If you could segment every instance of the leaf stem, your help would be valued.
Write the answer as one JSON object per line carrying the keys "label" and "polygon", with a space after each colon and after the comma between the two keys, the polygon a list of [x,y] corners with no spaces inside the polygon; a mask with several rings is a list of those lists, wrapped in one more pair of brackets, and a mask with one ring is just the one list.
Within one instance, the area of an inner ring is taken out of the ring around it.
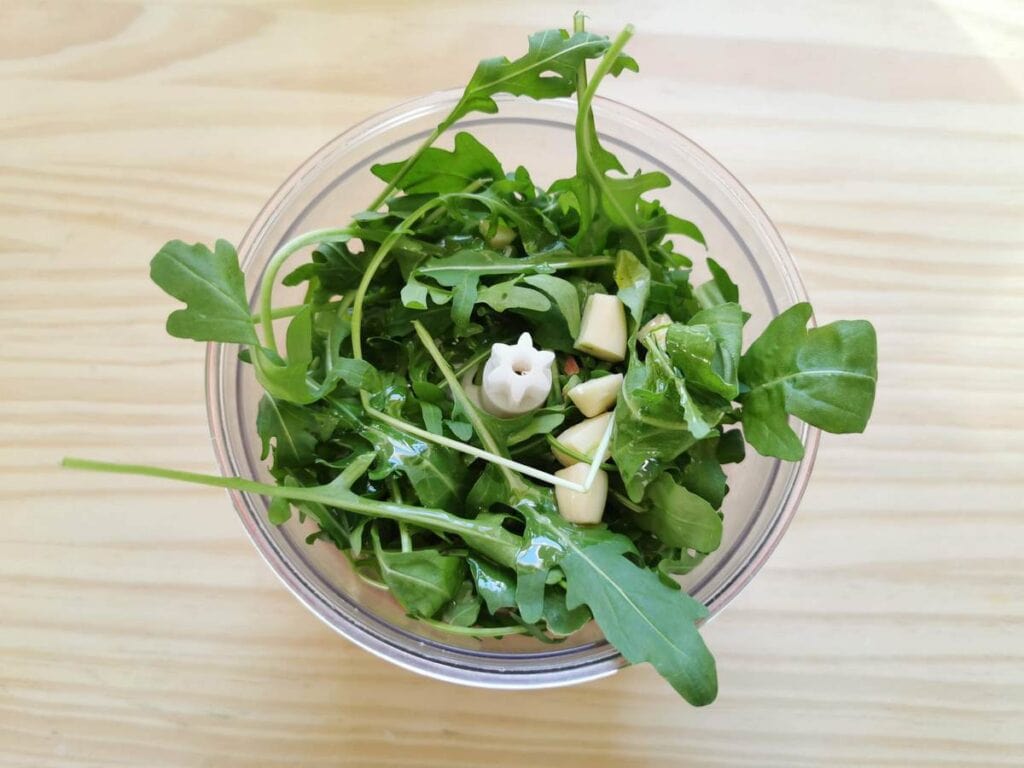
{"label": "leaf stem", "polygon": [[452,634],[476,637],[502,637],[508,635],[530,633],[530,629],[521,625],[516,626],[496,627],[460,627],[436,620],[418,617],[418,620],[436,629]]}
{"label": "leaf stem", "polygon": [[437,126],[433,130],[407,160],[403,164],[395,175],[367,208],[370,211],[376,211],[388,198],[422,154],[427,149],[436,141],[448,126],[443,122]]}
{"label": "leaf stem", "polygon": [[301,249],[324,240],[352,234],[351,228],[328,228],[310,231],[298,236],[279,248],[269,261],[262,277],[260,287],[260,320],[266,346],[275,352],[278,352],[273,326],[272,293],[278,273],[287,259]]}
{"label": "leaf stem", "polygon": [[[65,457],[60,466],[72,469],[159,478],[293,500],[314,502],[375,518],[393,519],[431,530],[451,533],[477,542],[476,548],[481,550],[481,527],[471,520],[458,517],[443,510],[364,498],[338,485],[306,487],[275,485],[240,477],[226,477],[143,465],[98,461],[69,457]],[[497,562],[513,568],[519,546],[513,542],[514,537],[510,533],[505,541],[490,539],[486,554]]]}

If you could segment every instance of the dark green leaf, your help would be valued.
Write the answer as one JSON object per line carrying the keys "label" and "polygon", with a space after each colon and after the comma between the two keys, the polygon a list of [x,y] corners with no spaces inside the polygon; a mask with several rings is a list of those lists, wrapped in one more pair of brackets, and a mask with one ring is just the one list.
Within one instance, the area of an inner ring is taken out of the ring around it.
{"label": "dark green leaf", "polygon": [[550,275],[542,274],[524,276],[522,281],[538,289],[551,298],[565,322],[570,336],[574,338],[579,335],[581,318],[581,312],[579,296],[575,286],[567,280]]}
{"label": "dark green leaf", "polygon": [[458,627],[468,627],[476,624],[481,608],[481,598],[476,594],[473,583],[466,580],[460,587],[451,603],[446,606],[441,618],[445,623]]}
{"label": "dark green leaf", "polygon": [[[426,193],[443,194],[462,191],[471,183],[479,179],[495,180],[503,178],[504,174],[500,164],[491,151],[469,133],[460,132],[455,135],[453,151],[448,151],[434,147],[424,150],[406,170],[398,183],[398,188],[411,194]],[[371,173],[386,182],[391,181],[404,166],[404,162],[373,165]]]}
{"label": "dark green leaf", "polygon": [[571,607],[587,604],[606,638],[632,663],[648,662],[692,705],[705,705],[713,701],[717,693],[717,678],[714,660],[697,631],[696,622],[707,616],[707,610],[684,591],[673,589],[665,584],[651,571],[638,567],[623,556],[630,546],[627,539],[609,534],[607,539],[590,545],[569,550],[561,564],[567,578],[567,605]]}
{"label": "dark green leaf", "polygon": [[733,399],[738,393],[738,371],[741,352],[743,319],[742,311],[738,304],[725,303],[697,312],[686,325],[674,324],[667,330],[666,349],[674,365],[680,369],[688,386],[697,386],[727,399]]}
{"label": "dark green leaf", "polygon": [[514,572],[493,564],[487,560],[468,556],[467,562],[478,593],[486,603],[487,609],[492,615],[504,608],[515,608],[515,594],[516,578]]}
{"label": "dark green leaf", "polygon": [[614,275],[615,282],[618,288],[617,296],[629,310],[635,322],[639,325],[642,321],[644,310],[650,290],[651,273],[629,250],[619,250],[617,257]]}
{"label": "dark green leaf", "polygon": [[555,636],[567,636],[577,631],[592,618],[590,611],[585,605],[579,605],[570,610],[566,604],[566,592],[560,587],[550,586],[546,589],[544,599],[543,618],[548,630]]}
{"label": "dark green leaf", "polygon": [[790,414],[829,433],[863,432],[873,406],[877,377],[877,343],[873,327],[867,321],[840,321],[808,331],[806,325],[811,316],[811,307],[803,302],[787,310],[772,321],[743,357],[740,369],[740,379],[749,390],[740,398],[743,405],[742,419],[747,440],[762,454],[796,461],[803,457],[803,446],[787,422]]}
{"label": "dark green leaf", "polygon": [[655,534],[663,543],[673,547],[690,548],[706,553],[715,551],[721,543],[722,521],[715,509],[706,500],[674,482],[669,476],[664,474],[648,486],[647,495],[650,506],[648,512],[636,514],[635,522],[638,526]]}
{"label": "dark green leaf", "polygon": [[445,556],[436,550],[429,549],[400,552],[387,551],[382,548],[376,534],[374,534],[375,552],[380,569],[380,575],[398,602],[411,614],[430,618],[454,598],[466,574],[465,562],[462,558]]}
{"label": "dark green leaf", "polygon": [[399,431],[381,422],[371,421],[364,426],[361,433],[377,450],[379,468],[403,473],[409,480],[423,505],[453,511],[461,509],[465,490],[464,486],[467,474],[466,468],[459,454],[452,450],[439,445],[428,443]]}
{"label": "dark green leaf", "polygon": [[501,93],[531,97],[537,100],[569,96],[575,91],[578,68],[585,60],[597,58],[603,54],[609,45],[607,38],[585,32],[570,35],[563,30],[552,29],[536,33],[529,37],[528,53],[511,62],[505,56],[482,60],[477,67],[459,102],[441,126],[450,126],[463,116],[473,111],[496,114],[498,107],[492,96]]}
{"label": "dark green leaf", "polygon": [[300,407],[285,401],[278,401],[266,393],[260,401],[257,413],[256,426],[262,442],[261,460],[267,458],[272,440],[274,445],[274,468],[292,468],[306,465],[314,461],[319,423],[315,416],[309,409]]}
{"label": "dark green leaf", "polygon": [[165,244],[153,258],[150,267],[150,278],[164,291],[187,305],[185,309],[176,310],[168,316],[167,331],[172,336],[197,340],[247,344],[258,344],[258,339],[251,318],[251,312],[247,300],[243,276],[234,247],[225,240],[217,240],[213,253],[203,244],[189,245],[177,239]]}
{"label": "dark green leaf", "polygon": [[707,265],[712,275],[711,280],[697,287],[694,291],[695,296],[701,307],[706,308],[726,303],[739,303],[739,289],[731,279],[725,269],[714,260],[708,257]]}

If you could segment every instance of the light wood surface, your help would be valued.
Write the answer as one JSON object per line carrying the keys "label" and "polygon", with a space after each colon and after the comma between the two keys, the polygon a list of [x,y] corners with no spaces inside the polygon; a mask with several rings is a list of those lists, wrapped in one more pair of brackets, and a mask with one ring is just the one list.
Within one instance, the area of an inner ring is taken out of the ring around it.
{"label": "light wood surface", "polygon": [[467,689],[419,678],[369,656],[330,632],[286,593],[253,551],[223,493],[190,487],[61,472],[55,464],[66,453],[214,471],[201,390],[203,346],[167,339],[162,324],[170,305],[147,280],[147,260],[165,239],[237,239],[279,182],[314,149],[355,122],[402,99],[460,83],[480,56],[521,51],[527,31],[570,21],[572,4],[545,2],[196,3],[0,0],[0,747],[2,766],[413,766],[1004,766],[1024,764],[1024,356],[1024,7],[1018,2],[872,2],[588,3],[593,28],[610,32],[633,20],[643,76],[610,84],[609,93],[659,117],[698,140],[744,181],[773,217],[799,263],[821,321],[864,316],[876,323],[880,342],[880,387],[875,417],[866,436],[824,439],[810,490],[784,543],[751,587],[705,631],[721,671],[721,698],[708,710],[690,710],[646,667],[577,688],[524,693]]}

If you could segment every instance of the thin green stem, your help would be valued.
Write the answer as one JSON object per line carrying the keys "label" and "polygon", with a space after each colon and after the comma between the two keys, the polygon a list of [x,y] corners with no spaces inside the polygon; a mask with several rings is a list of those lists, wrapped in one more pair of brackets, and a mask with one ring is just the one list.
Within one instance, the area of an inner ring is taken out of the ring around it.
{"label": "thin green stem", "polygon": [[265,345],[275,352],[278,352],[273,326],[272,294],[279,271],[288,258],[303,248],[327,239],[340,237],[351,234],[351,228],[325,228],[304,233],[285,244],[273,255],[264,272],[260,288],[260,320],[263,332]]}
{"label": "thin green stem", "polygon": [[[401,225],[397,227],[386,237],[366,268],[360,283],[356,291],[352,308],[351,329],[351,339],[353,351],[353,356],[357,359],[362,359],[362,349],[361,326],[363,311],[363,306],[367,291],[377,271],[394,246],[398,239],[409,232],[409,227],[436,206],[441,204],[446,198],[442,196],[426,202],[404,219]],[[368,407],[368,398],[366,392],[361,392],[364,407]]]}
{"label": "thin green stem", "polygon": [[442,354],[430,334],[420,322],[415,320],[411,323],[422,344],[441,372],[449,387],[453,397],[465,413],[484,447],[489,451],[496,454],[502,454],[502,450],[481,417],[479,412],[466,394],[447,361]]}
{"label": "thin green stem", "polygon": [[368,207],[368,211],[376,211],[388,198],[422,154],[427,149],[433,144],[448,127],[444,121],[432,131],[410,157],[406,160],[392,179],[387,183],[383,189]]}
{"label": "thin green stem", "polygon": [[529,629],[523,626],[491,627],[461,627],[430,619],[420,617],[418,620],[436,629],[452,634],[475,637],[500,637],[511,635],[529,633]]}
{"label": "thin green stem", "polygon": [[611,490],[610,493],[613,498],[625,508],[635,513],[642,514],[647,512],[647,510],[632,501],[626,496],[615,490]]}
{"label": "thin green stem", "polygon": [[[159,478],[294,500],[314,502],[375,518],[392,519],[431,530],[451,533],[476,542],[476,547],[481,550],[481,528],[474,521],[453,515],[443,510],[363,498],[340,486],[337,481],[327,486],[299,487],[274,485],[239,477],[225,477],[142,465],[106,462],[67,457],[61,463],[63,467],[81,470]],[[489,556],[507,566],[514,565],[519,546],[514,543],[510,533],[504,541],[490,540],[487,552]]]}
{"label": "thin green stem", "polygon": [[[593,459],[585,455],[581,452],[559,441],[551,433],[544,436],[548,444],[554,449],[569,456],[579,462],[592,463]],[[613,464],[607,463],[601,463],[600,468],[605,471],[619,472]]]}
{"label": "thin green stem", "polygon": [[[271,312],[271,319],[276,320],[294,316],[306,308],[311,305],[307,302],[274,309]],[[327,309],[339,306],[343,300],[333,300],[317,306]],[[254,323],[261,321],[261,313],[255,313],[250,317]]]}

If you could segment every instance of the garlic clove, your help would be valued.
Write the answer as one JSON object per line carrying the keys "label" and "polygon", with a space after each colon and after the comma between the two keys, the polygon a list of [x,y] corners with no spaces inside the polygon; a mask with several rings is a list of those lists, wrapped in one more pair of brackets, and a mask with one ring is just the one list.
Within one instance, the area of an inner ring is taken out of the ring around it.
{"label": "garlic clove", "polygon": [[664,348],[667,336],[668,326],[674,322],[668,314],[664,313],[660,313],[654,317],[641,328],[637,334],[637,337],[642,343],[649,334],[654,342],[658,347]]}
{"label": "garlic clove", "polygon": [[[590,489],[582,493],[559,486],[554,487],[558,511],[564,519],[577,524],[596,524],[601,522],[606,503],[608,488],[608,475],[603,470],[599,470]],[[589,464],[578,463],[555,472],[555,476],[580,484],[585,481],[589,471]]]}
{"label": "garlic clove", "polygon": [[623,382],[623,374],[613,374],[590,379],[575,386],[567,392],[567,395],[585,417],[593,417],[607,410],[614,405]]}
{"label": "garlic clove", "polygon": [[604,294],[592,294],[587,298],[581,322],[581,329],[574,346],[578,349],[600,359],[613,362],[619,362],[625,358],[627,339],[625,308],[621,301],[615,296]]}
{"label": "garlic clove", "polygon": [[[587,467],[593,459],[593,455],[604,434],[614,413],[604,413],[598,416],[587,419],[565,430],[555,438],[558,442],[584,456],[589,458],[582,464]],[[562,465],[567,467],[581,462],[571,456],[553,447],[552,451],[556,458]],[[610,448],[605,454],[602,461],[610,457]]]}
{"label": "garlic clove", "polygon": [[513,417],[536,409],[544,404],[551,389],[554,352],[534,348],[531,336],[528,332],[522,334],[515,346],[496,342],[492,347],[491,356],[485,364],[480,392],[480,402],[485,411],[502,418]]}
{"label": "garlic clove", "polygon": [[498,250],[502,250],[515,241],[517,234],[514,230],[505,224],[499,223],[494,229],[494,233],[490,234],[492,226],[490,221],[484,220],[479,223],[479,230],[481,235],[489,247]]}

